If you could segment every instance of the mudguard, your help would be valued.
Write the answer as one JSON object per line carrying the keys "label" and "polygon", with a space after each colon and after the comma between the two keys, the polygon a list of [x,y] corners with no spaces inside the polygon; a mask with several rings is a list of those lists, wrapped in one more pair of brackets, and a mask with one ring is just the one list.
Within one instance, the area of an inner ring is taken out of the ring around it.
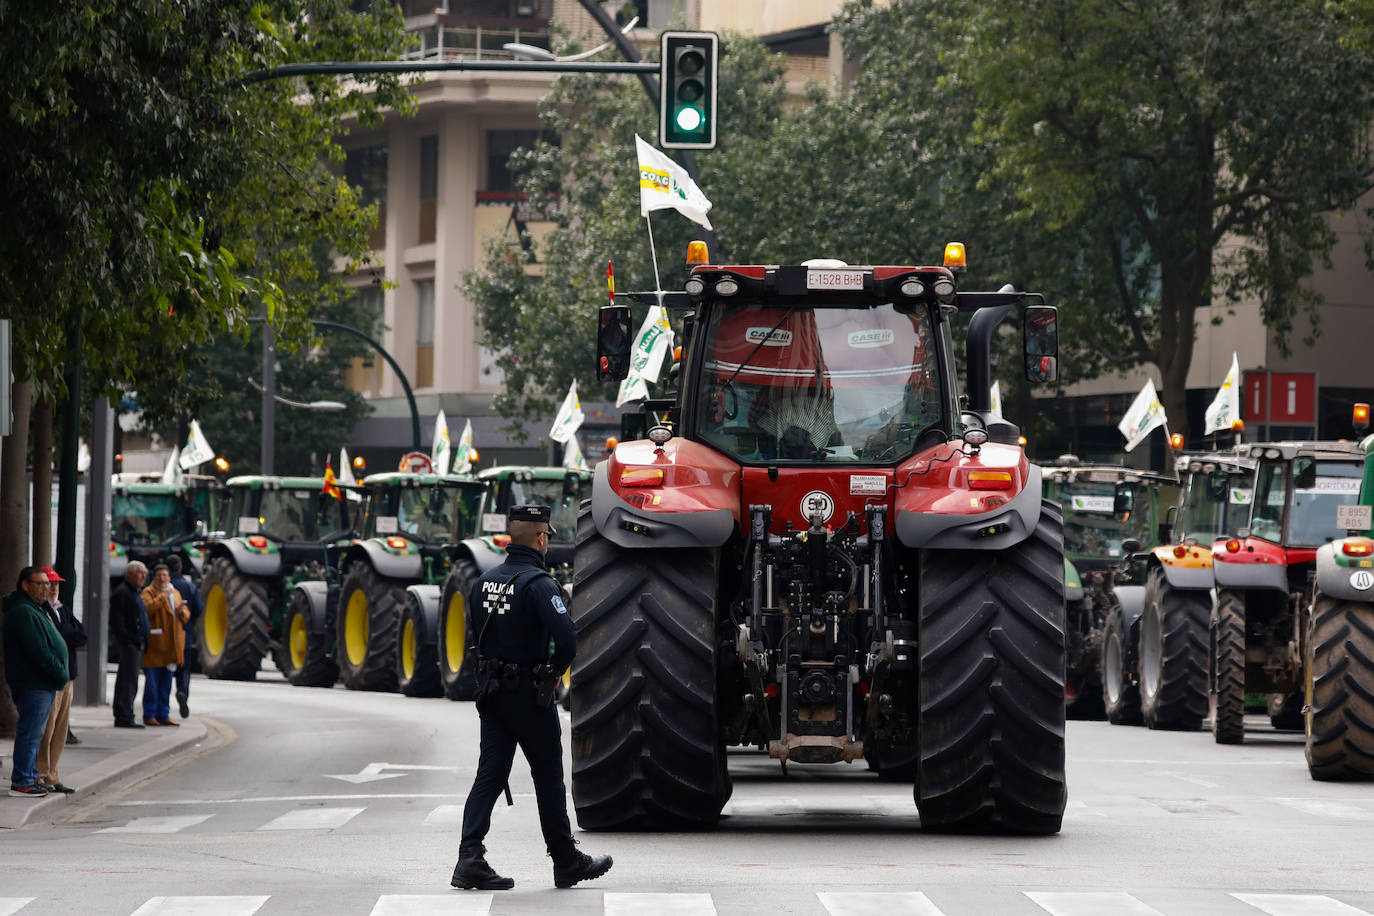
{"label": "mudguard", "polygon": [[422,625],[420,635],[420,642],[426,645],[437,645],[437,630],[441,587],[437,585],[411,585],[406,590],[421,611],[420,618]]}
{"label": "mudguard", "polygon": [[250,547],[242,538],[233,538],[215,543],[210,547],[210,557],[227,556],[243,574],[261,577],[274,577],[282,574],[282,559],[276,544],[269,541],[266,548],[261,549]]}
{"label": "mudguard", "polygon": [[1006,549],[1026,539],[1035,529],[1041,514],[1042,470],[1038,465],[1029,464],[1026,473],[1026,481],[1020,492],[1008,502],[988,512],[967,515],[901,511],[899,504],[894,527],[898,540],[906,547],[919,548],[999,550]]}
{"label": "mudguard", "polygon": [[1339,552],[1345,538],[1318,547],[1316,554],[1316,585],[1323,594],[1336,599],[1369,603],[1374,602],[1374,557],[1351,557]]}
{"label": "mudguard", "polygon": [[330,627],[328,610],[329,594],[328,583],[321,581],[304,581],[297,584],[295,591],[304,594],[307,600],[306,622],[308,631],[312,634],[325,633]]}
{"label": "mudguard", "polygon": [[645,548],[716,547],[724,544],[735,528],[735,515],[730,509],[722,508],[693,511],[658,511],[650,513],[637,508],[618,495],[611,486],[608,475],[612,460],[606,460],[597,465],[593,475],[592,518],[599,534],[618,546],[626,549]]}
{"label": "mudguard", "polygon": [[383,544],[380,539],[371,539],[357,543],[350,547],[343,567],[353,562],[366,562],[380,575],[388,578],[420,580],[424,578],[422,558],[417,549],[407,541],[406,551],[402,553],[392,553]]}
{"label": "mudguard", "polygon": [[1126,625],[1123,629],[1123,633],[1129,633],[1134,626],[1142,611],[1144,598],[1144,586],[1138,585],[1122,585],[1114,587],[1114,591],[1123,621]]}
{"label": "mudguard", "polygon": [[1288,593],[1288,572],[1286,566],[1278,563],[1252,563],[1216,562],[1213,566],[1214,582],[1217,588],[1246,589],[1270,589]]}
{"label": "mudguard", "polygon": [[477,567],[480,573],[484,573],[505,561],[506,553],[504,549],[495,547],[488,538],[477,537],[464,540],[460,544],[459,555],[465,554]]}
{"label": "mudguard", "polygon": [[1081,578],[1076,568],[1066,556],[1064,560],[1065,574],[1065,598],[1067,604],[1082,600],[1085,594]]}
{"label": "mudguard", "polygon": [[1148,563],[1149,569],[1158,566],[1163,570],[1166,581],[1172,589],[1211,589],[1214,585],[1211,553],[1207,547],[1184,545],[1186,549],[1184,557],[1177,557],[1174,553],[1174,548],[1170,546],[1155,547],[1151,552],[1151,557]]}

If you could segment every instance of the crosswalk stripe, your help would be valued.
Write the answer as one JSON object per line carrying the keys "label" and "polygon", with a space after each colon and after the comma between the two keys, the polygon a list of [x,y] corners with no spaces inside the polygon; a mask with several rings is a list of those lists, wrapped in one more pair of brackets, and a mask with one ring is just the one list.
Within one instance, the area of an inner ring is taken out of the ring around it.
{"label": "crosswalk stripe", "polygon": [[460,826],[462,821],[464,805],[439,805],[432,809],[425,817],[422,826],[433,827],[447,827]]}
{"label": "crosswalk stripe", "polygon": [[1290,798],[1278,797],[1273,800],[1288,807],[1319,817],[1367,821],[1374,818],[1374,810],[1349,804],[1314,798]]}
{"label": "crosswalk stripe", "polygon": [[278,817],[257,829],[262,830],[334,829],[343,825],[366,809],[358,806],[358,808],[331,808],[303,809],[289,812]]}
{"label": "crosswalk stripe", "polygon": [[604,893],[603,910],[605,916],[639,916],[650,913],[660,916],[717,916],[710,893]]}
{"label": "crosswalk stripe", "polygon": [[1053,916],[1099,916],[1104,913],[1110,913],[1114,916],[1164,916],[1160,912],[1125,892],[1024,892],[1026,896]]}
{"label": "crosswalk stripe", "polygon": [[1367,912],[1323,895],[1233,893],[1229,895],[1271,916],[1371,916]]}
{"label": "crosswalk stripe", "polygon": [[858,892],[852,893],[818,892],[817,897],[824,908],[833,916],[943,916],[942,911],[937,907],[921,892]]}
{"label": "crosswalk stripe", "polygon": [[175,833],[187,828],[204,822],[212,817],[212,814],[195,815],[148,817],[136,818],[121,826],[105,828],[94,832],[100,834],[117,833],[152,834]]}
{"label": "crosswalk stripe", "polygon": [[488,916],[493,898],[493,894],[455,894],[441,895],[381,895],[369,916]]}
{"label": "crosswalk stripe", "polygon": [[252,916],[267,902],[269,896],[164,896],[150,898],[130,916]]}
{"label": "crosswalk stripe", "polygon": [[30,897],[0,897],[0,916],[11,916],[36,898]]}

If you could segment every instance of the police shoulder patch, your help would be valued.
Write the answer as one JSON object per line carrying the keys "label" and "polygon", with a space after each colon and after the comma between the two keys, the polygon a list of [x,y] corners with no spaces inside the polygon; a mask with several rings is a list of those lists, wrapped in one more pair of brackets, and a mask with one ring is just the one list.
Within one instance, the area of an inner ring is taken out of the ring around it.
{"label": "police shoulder patch", "polygon": [[551,599],[552,605],[558,614],[567,614],[567,609],[560,596],[554,595]]}

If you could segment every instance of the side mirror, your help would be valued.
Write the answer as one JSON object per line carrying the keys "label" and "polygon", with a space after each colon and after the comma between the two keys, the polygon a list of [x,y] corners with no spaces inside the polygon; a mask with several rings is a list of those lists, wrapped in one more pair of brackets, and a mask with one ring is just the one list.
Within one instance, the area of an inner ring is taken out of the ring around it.
{"label": "side mirror", "polygon": [[1124,516],[1128,516],[1134,510],[1134,491],[1131,485],[1123,483],[1117,485],[1114,493],[1113,512],[1119,519]]}
{"label": "side mirror", "polygon": [[197,520],[195,523],[195,534],[199,537],[205,537],[207,534],[207,527],[204,520]]}
{"label": "side mirror", "polygon": [[619,442],[626,442],[646,439],[648,427],[647,417],[643,411],[627,411],[620,416],[620,431]]}
{"label": "side mirror", "polygon": [[1023,348],[1025,359],[1027,380],[1034,382],[1051,382],[1057,380],[1057,348],[1058,344],[1057,321],[1057,308],[1049,306],[1030,306],[1025,309],[1023,329]]}
{"label": "side mirror", "polygon": [[597,341],[598,354],[596,372],[598,381],[626,379],[630,368],[631,332],[631,315],[629,306],[608,306],[600,308]]}
{"label": "side mirror", "polygon": [[1141,543],[1138,539],[1132,538],[1127,538],[1123,540],[1121,545],[1124,556],[1130,556],[1139,552],[1141,548]]}

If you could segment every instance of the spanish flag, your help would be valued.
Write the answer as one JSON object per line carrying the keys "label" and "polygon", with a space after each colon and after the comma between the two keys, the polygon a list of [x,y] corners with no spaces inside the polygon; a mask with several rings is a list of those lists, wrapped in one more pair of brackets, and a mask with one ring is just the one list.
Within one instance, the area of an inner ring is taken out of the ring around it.
{"label": "spanish flag", "polygon": [[340,489],[336,484],[336,478],[332,469],[332,465],[328,458],[324,478],[324,483],[322,491],[325,495],[332,496],[342,502],[343,497]]}

